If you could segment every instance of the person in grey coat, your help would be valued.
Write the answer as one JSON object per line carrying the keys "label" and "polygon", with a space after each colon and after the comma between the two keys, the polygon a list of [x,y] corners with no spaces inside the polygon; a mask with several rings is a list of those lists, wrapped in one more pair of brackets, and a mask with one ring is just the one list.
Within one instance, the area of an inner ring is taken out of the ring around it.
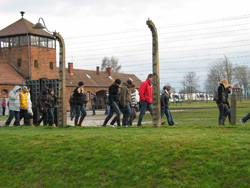
{"label": "person in grey coat", "polygon": [[9,117],[5,123],[6,126],[9,126],[13,118],[15,117],[15,120],[14,125],[16,126],[20,126],[20,94],[19,94],[21,90],[21,87],[17,85],[16,85],[11,92],[10,91],[8,98],[9,96]]}

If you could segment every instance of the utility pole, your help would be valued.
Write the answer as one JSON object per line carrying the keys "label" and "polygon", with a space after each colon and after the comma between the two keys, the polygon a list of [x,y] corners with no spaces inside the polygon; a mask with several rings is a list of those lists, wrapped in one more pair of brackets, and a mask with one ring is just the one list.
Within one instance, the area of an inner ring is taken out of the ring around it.
{"label": "utility pole", "polygon": [[159,70],[159,63],[158,44],[158,37],[157,30],[153,22],[149,19],[148,19],[146,23],[150,29],[152,33],[152,42],[153,48],[152,52],[153,56],[153,94],[153,126],[156,127],[161,127],[161,114],[160,97],[160,84],[159,79],[160,81]]}

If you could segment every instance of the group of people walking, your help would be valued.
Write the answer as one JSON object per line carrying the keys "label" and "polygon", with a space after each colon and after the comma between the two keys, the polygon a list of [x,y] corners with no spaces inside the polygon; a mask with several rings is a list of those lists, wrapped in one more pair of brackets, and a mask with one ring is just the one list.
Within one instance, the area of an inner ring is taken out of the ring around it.
{"label": "group of people walking", "polygon": [[[33,114],[31,98],[30,93],[30,87],[26,86],[21,87],[19,86],[15,86],[11,92],[9,94],[9,117],[5,123],[6,127],[7,125],[8,127],[15,116],[14,126],[20,126],[20,122],[23,117],[24,121],[24,125],[27,125],[34,126],[33,121]],[[37,121],[36,126],[41,125],[39,124],[43,121],[46,126],[50,125],[54,127],[56,127],[54,119],[54,108],[57,102],[57,98],[54,94],[54,89],[50,89],[47,87],[45,87],[42,93],[37,97],[36,102],[36,107],[38,107],[39,111],[42,115],[42,117]]]}
{"label": "group of people walking", "polygon": [[[132,126],[133,121],[136,117],[136,109],[139,109],[138,104],[138,98],[140,99],[139,104],[140,108],[140,112],[137,124],[138,127],[142,126],[142,121],[147,109],[152,116],[153,89],[152,85],[153,81],[153,75],[149,74],[146,80],[142,82],[139,88],[139,97],[136,87],[130,79],[123,82],[119,79],[115,79],[109,88],[109,90],[106,90],[104,95],[105,103],[105,113],[107,116],[104,121],[102,126],[104,127],[108,126],[112,127],[119,126]],[[21,87],[16,85],[9,94],[9,117],[5,123],[8,127],[15,116],[14,126],[19,126],[21,118],[24,118],[24,124],[27,125],[33,126],[33,117],[32,104],[30,96],[30,88],[26,86]],[[43,121],[46,126],[50,125],[56,127],[55,123],[54,112],[55,105],[57,104],[57,98],[54,93],[54,89],[52,88],[45,87],[41,94],[35,99],[35,104],[42,116],[37,122],[36,127]],[[74,117],[74,126],[81,126],[87,114],[86,110],[87,98],[86,92],[84,90],[84,82],[80,81],[75,89],[72,93],[69,100],[70,104],[70,111],[71,121]],[[218,125],[225,125],[226,118],[228,117],[230,123],[230,107],[228,99],[228,95],[231,93],[232,85],[228,84],[228,80],[224,78],[220,83],[217,94],[216,101],[219,111]],[[161,104],[161,118],[165,114],[167,118],[168,126],[175,126],[179,123],[174,122],[169,108],[170,102],[171,86],[163,86],[163,92],[160,98]],[[96,94],[94,91],[91,95],[91,102],[93,113],[92,115],[95,115],[95,107],[97,100]],[[245,126],[245,122],[250,118],[250,112],[248,115],[240,120],[241,124]],[[3,112],[3,117],[5,114],[6,102],[5,98],[2,102]],[[115,116],[108,125],[108,123],[115,113]],[[123,118],[121,123],[121,113],[123,113]],[[166,123],[163,121],[162,125]]]}

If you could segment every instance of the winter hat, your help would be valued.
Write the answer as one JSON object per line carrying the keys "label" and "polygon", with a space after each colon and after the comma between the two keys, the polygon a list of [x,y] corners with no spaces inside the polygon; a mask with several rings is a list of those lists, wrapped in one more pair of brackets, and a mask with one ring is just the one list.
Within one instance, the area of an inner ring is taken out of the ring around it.
{"label": "winter hat", "polygon": [[23,90],[26,91],[28,91],[28,87],[27,86],[23,86]]}
{"label": "winter hat", "polygon": [[116,79],[115,82],[115,83],[120,84],[121,84],[121,80],[120,79]]}
{"label": "winter hat", "polygon": [[80,81],[78,84],[79,87],[84,85],[84,82]]}
{"label": "winter hat", "polygon": [[127,80],[128,85],[132,86],[130,85],[132,85],[132,81],[131,80]]}
{"label": "winter hat", "polygon": [[163,89],[168,91],[172,88],[170,86],[164,86]]}

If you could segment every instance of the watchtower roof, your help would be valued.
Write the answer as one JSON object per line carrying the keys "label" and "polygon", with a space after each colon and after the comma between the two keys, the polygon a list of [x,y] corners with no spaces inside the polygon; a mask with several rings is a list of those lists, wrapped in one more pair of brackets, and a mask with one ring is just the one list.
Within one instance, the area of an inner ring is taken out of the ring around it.
{"label": "watchtower roof", "polygon": [[33,29],[34,24],[27,20],[23,18],[20,19],[12,24],[1,30],[0,31],[0,37],[14,36],[19,35],[28,34],[32,34],[42,36],[53,37],[53,35],[41,29]]}

